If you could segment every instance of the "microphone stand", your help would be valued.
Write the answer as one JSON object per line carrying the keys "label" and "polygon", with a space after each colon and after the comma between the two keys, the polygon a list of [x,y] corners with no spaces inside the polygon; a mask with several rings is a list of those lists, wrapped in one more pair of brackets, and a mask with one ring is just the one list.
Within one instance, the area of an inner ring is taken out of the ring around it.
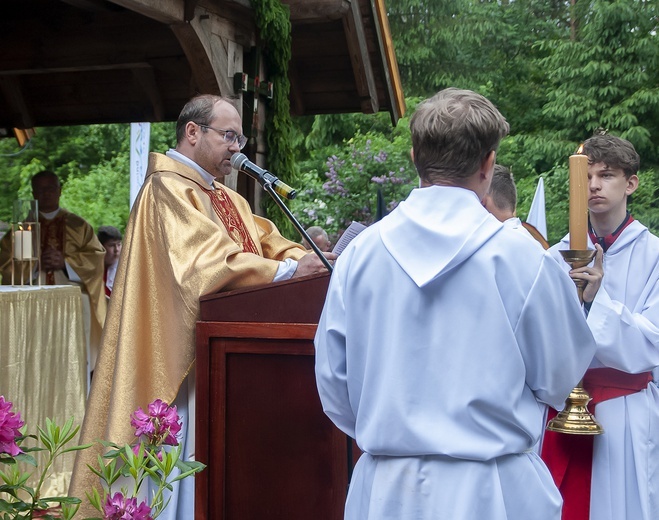
{"label": "microphone stand", "polygon": [[284,203],[280,197],[275,191],[271,183],[266,181],[264,181],[262,185],[265,191],[267,191],[298,231],[306,240],[314,252],[320,259],[330,273],[334,270],[333,269],[329,261],[322,253],[319,248],[304,229],[299,222]]}

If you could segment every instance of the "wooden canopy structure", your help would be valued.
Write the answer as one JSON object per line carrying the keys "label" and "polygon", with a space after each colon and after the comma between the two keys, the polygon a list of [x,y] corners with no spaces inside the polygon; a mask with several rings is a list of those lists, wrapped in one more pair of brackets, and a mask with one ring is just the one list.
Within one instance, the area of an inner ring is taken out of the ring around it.
{"label": "wooden canopy structure", "polygon": [[[3,0],[0,22],[0,44],[4,50],[0,57],[0,136],[28,136],[33,127],[105,123],[174,121],[187,100],[198,92],[241,97],[240,73],[248,83],[254,79],[244,68],[255,66],[254,51],[261,51],[250,0]],[[291,110],[293,115],[389,111],[394,122],[404,113],[404,102],[383,0],[281,0],[289,6],[292,29],[292,58],[289,69]],[[258,72],[267,80],[267,71],[259,68]]]}

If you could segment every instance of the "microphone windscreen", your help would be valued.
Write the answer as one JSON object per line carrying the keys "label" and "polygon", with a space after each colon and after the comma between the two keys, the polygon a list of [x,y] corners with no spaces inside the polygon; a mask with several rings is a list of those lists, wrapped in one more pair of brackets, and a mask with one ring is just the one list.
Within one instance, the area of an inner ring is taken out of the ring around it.
{"label": "microphone windscreen", "polygon": [[249,160],[248,159],[246,155],[242,153],[235,153],[231,158],[231,164],[234,169],[239,170],[240,170],[245,161]]}

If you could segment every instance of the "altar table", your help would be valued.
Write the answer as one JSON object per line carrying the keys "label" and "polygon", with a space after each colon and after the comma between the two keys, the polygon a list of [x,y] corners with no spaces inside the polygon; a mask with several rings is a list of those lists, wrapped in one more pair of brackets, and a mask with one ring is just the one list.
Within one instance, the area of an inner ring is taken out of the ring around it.
{"label": "altar table", "polygon": [[[13,403],[13,411],[18,412],[27,425],[27,433],[37,434],[37,426],[45,429],[45,421],[48,417],[61,427],[72,416],[76,426],[80,426],[83,420],[87,390],[87,355],[83,332],[81,293],[79,287],[64,285],[60,286],[0,286],[0,395]],[[53,470],[53,475],[44,485],[42,496],[63,496],[67,494],[75,453],[69,453],[57,460]],[[71,445],[78,442],[76,437]],[[31,465],[24,468],[32,470]]]}

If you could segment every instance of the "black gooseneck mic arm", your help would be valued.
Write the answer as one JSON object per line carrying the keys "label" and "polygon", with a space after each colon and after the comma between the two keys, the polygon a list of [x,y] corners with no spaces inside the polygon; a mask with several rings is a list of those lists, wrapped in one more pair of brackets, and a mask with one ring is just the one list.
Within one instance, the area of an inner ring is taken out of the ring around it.
{"label": "black gooseneck mic arm", "polygon": [[319,248],[304,229],[299,222],[284,203],[273,187],[272,183],[265,181],[262,185],[265,191],[267,191],[289,219],[298,231],[304,238],[315,253],[330,273],[334,270],[333,269],[328,259],[323,254]]}
{"label": "black gooseneck mic arm", "polygon": [[277,177],[248,160],[247,156],[241,153],[236,153],[231,158],[232,167],[244,173],[253,178],[268,192],[312,249],[330,273],[334,270],[329,261],[322,253],[318,247],[288,208],[283,202],[278,193],[290,199],[296,197],[296,191],[278,179]]}

